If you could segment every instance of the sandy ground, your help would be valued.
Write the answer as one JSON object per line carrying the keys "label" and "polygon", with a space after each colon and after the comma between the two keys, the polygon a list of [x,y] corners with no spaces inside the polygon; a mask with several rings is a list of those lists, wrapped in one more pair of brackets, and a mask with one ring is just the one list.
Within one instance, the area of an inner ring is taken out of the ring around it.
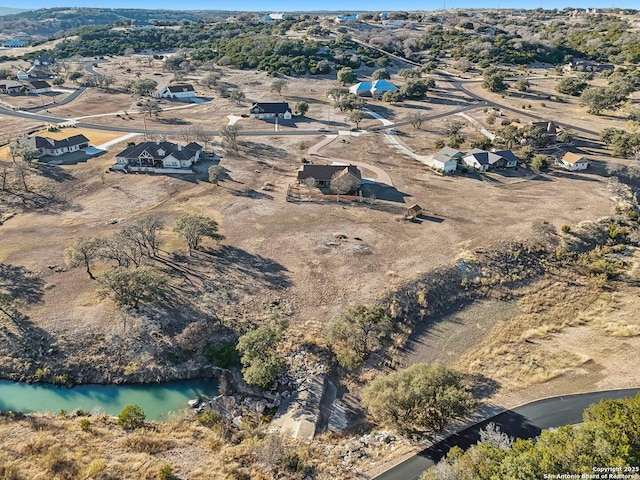
{"label": "sandy ground", "polygon": [[[64,249],[78,236],[107,235],[123,224],[149,214],[159,215],[167,226],[162,233],[163,248],[170,252],[185,248],[170,229],[182,212],[197,212],[218,218],[225,242],[264,262],[277,274],[278,282],[263,282],[260,287],[264,298],[286,300],[294,335],[315,340],[321,338],[324,325],[353,303],[374,303],[391,290],[440,265],[449,265],[461,252],[531,235],[533,223],[546,220],[556,227],[610,215],[614,202],[608,178],[604,174],[605,158],[594,157],[591,170],[579,173],[553,171],[539,176],[524,168],[500,174],[437,176],[420,163],[397,154],[380,134],[339,137],[316,152],[326,158],[350,159],[374,166],[389,175],[395,189],[379,192],[377,205],[285,201],[287,189],[294,181],[301,159],[323,136],[241,138],[241,153],[226,152],[216,143],[213,149],[225,155],[221,162],[229,176],[216,187],[199,179],[105,173],[119,147],[111,147],[108,153],[83,164],[58,166],[61,180],[53,186],[65,201],[55,214],[32,210],[11,218],[1,228],[0,262],[24,266],[48,279],[43,301],[28,312],[41,327],[70,336],[78,328],[97,331],[113,328],[113,308],[111,302],[97,300],[93,286],[78,269],[54,273],[52,266],[64,267]],[[183,141],[181,129],[193,124],[215,129],[229,121],[226,115],[243,113],[254,100],[276,100],[280,97],[267,90],[272,79],[261,73],[250,74],[224,69],[223,81],[246,91],[246,101],[240,106],[211,92],[212,101],[185,109],[165,112],[148,124],[176,129],[172,140]],[[485,314],[496,320],[510,311],[494,304],[476,307],[465,330],[455,330],[455,319],[441,323],[440,329],[417,341],[422,344],[406,362],[451,358],[459,339],[465,338],[464,348],[470,348],[486,331]],[[323,93],[335,83],[332,79],[291,79],[281,98],[289,102],[308,101],[311,107],[304,124],[305,129],[321,125],[346,126],[343,116],[329,107]],[[135,99],[126,94],[90,89],[72,104],[59,108],[58,115],[99,115],[129,108]],[[446,94],[441,92],[425,103],[411,102],[391,106],[371,101],[374,110],[392,119],[402,119],[410,109],[426,108],[428,113],[446,111],[456,106],[442,101]],[[420,131],[406,126],[400,138],[414,149],[432,153],[433,140],[447,126],[444,122],[426,123]],[[139,114],[96,117],[95,122],[142,125]],[[425,219],[414,223],[401,220],[410,204],[418,203],[425,209]],[[264,129],[269,123],[241,118],[238,124],[247,129]],[[101,65],[100,69],[119,71],[132,66],[125,61]],[[16,132],[28,123],[14,122]],[[108,136],[89,137],[100,143]],[[482,113],[469,112],[481,121]],[[254,282],[247,272],[244,282]],[[347,238],[336,241],[337,233]],[[526,391],[518,399],[528,399]],[[372,117],[370,125],[380,124]],[[167,80],[167,72],[158,77]],[[471,137],[471,126],[465,128]]]}

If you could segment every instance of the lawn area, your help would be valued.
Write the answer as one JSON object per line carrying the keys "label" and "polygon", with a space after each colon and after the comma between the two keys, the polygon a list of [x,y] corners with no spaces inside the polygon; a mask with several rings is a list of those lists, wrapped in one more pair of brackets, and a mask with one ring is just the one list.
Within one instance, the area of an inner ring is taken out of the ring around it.
{"label": "lawn area", "polygon": [[110,132],[98,130],[72,127],[73,128],[63,128],[57,131],[48,131],[44,130],[33,134],[54,139],[63,139],[75,135],[84,134],[90,141],[91,145],[100,145],[123,135],[123,132]]}

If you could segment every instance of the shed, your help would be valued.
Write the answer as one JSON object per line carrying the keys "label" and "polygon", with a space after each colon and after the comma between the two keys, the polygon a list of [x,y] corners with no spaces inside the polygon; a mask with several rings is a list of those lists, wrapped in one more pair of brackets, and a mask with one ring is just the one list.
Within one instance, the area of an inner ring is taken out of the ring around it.
{"label": "shed", "polygon": [[416,218],[422,213],[422,207],[417,204],[412,204],[407,210],[406,217],[411,219]]}

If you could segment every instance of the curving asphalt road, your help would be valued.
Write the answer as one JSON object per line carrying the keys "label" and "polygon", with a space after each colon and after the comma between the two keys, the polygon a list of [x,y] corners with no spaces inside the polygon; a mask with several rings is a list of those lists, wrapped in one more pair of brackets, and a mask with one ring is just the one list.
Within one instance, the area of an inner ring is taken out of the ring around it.
{"label": "curving asphalt road", "polygon": [[616,390],[567,395],[535,401],[504,412],[453,435],[420,452],[407,460],[377,476],[373,480],[417,480],[423,472],[445,456],[449,449],[456,445],[465,449],[479,441],[479,431],[484,428],[490,423],[494,423],[499,426],[501,431],[512,437],[528,439],[538,436],[542,430],[582,422],[582,413],[590,405],[604,399],[617,399],[629,396],[634,396],[640,391],[640,387]]}

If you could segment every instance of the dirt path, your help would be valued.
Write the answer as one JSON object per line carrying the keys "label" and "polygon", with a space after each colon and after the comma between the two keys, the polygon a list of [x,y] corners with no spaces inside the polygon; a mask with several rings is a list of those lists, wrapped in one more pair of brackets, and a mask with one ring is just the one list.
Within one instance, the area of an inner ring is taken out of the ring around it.
{"label": "dirt path", "polygon": [[376,176],[375,181],[386,185],[393,186],[392,178],[382,169],[368,163],[329,157],[325,157],[319,153],[319,150],[333,142],[340,135],[330,135],[318,143],[312,146],[308,149],[308,153],[310,156],[319,157],[330,162],[339,164],[352,165],[374,172]]}

